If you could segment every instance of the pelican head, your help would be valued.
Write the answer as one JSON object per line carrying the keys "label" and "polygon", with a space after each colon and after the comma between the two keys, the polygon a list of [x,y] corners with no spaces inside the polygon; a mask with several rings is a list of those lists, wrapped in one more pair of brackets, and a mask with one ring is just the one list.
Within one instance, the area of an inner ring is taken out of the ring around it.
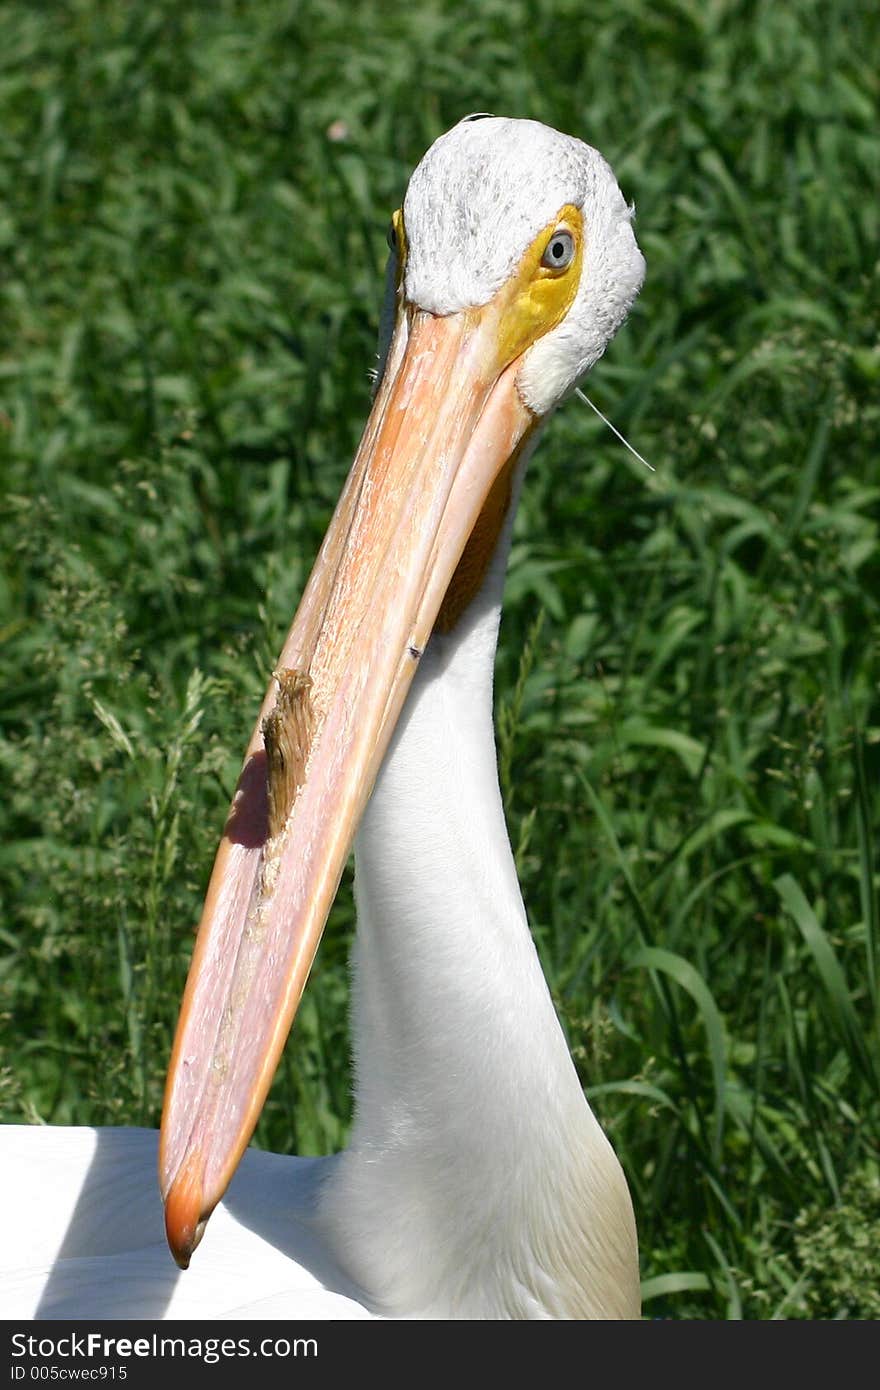
{"label": "pelican head", "polygon": [[395,212],[376,394],[359,449],[256,723],[214,868],[180,1017],[166,1091],[160,1163],[169,1244],[185,1266],[253,1131],[298,1004],[350,846],[418,663],[438,620],[449,629],[479,589],[511,501],[513,468],[533,446],[541,422],[600,356],[640,288],[644,269],[628,209],[607,162],[588,145],[532,121],[469,116],[435,142],[410,178],[402,208]]}
{"label": "pelican head", "polygon": [[502,294],[506,314],[498,348],[517,358],[516,387],[525,405],[537,417],[545,417],[593,366],[625,318],[643,281],[645,265],[632,230],[633,208],[625,202],[609,164],[594,148],[535,121],[482,116],[468,117],[437,140],[414,171],[404,199],[402,222],[406,234],[405,303],[441,317],[484,308]]}

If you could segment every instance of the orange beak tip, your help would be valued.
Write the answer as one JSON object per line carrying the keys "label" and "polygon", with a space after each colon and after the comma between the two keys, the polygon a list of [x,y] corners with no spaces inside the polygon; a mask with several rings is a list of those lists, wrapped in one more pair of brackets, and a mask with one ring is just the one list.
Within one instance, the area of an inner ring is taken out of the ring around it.
{"label": "orange beak tip", "polygon": [[188,1268],[192,1254],[200,1242],[206,1226],[209,1213],[203,1211],[202,1167],[200,1150],[189,1155],[184,1165],[176,1176],[165,1198],[165,1222],[168,1244],[175,1261],[182,1270]]}

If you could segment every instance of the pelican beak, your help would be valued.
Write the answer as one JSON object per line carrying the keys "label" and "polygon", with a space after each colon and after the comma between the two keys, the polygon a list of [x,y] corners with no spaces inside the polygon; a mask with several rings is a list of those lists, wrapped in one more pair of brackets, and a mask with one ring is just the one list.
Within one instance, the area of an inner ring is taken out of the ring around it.
{"label": "pelican beak", "polygon": [[351,844],[409,686],[463,552],[498,478],[534,435],[537,421],[518,396],[515,380],[519,359],[539,330],[510,336],[511,296],[523,291],[514,282],[483,307],[440,318],[402,303],[384,374],[353,466],[280,657],[247,753],[211,878],[177,1030],[165,1096],[160,1153],[160,1176],[169,1245],[180,1266],[186,1267],[209,1215],[222,1196],[253,1131],[299,1002]]}

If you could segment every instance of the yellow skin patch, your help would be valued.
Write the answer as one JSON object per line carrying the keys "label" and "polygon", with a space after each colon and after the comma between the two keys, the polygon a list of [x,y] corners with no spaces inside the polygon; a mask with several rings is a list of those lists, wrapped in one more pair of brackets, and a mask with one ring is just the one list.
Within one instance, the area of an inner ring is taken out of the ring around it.
{"label": "yellow skin patch", "polygon": [[406,261],[407,247],[407,242],[403,218],[402,208],[398,208],[393,214],[391,220],[396,242],[397,254],[396,287],[398,294],[401,289]]}
{"label": "yellow skin patch", "polygon": [[[501,311],[498,339],[500,366],[506,366],[520,356],[535,342],[558,325],[571,308],[579,285],[583,261],[583,217],[579,208],[570,204],[564,206],[553,221],[542,230],[525,253],[515,273],[495,298]],[[574,241],[574,253],[571,263],[565,268],[541,265],[550,242],[558,231],[570,231]]]}
{"label": "yellow skin patch", "polygon": [[[572,305],[580,282],[584,251],[583,214],[577,206],[569,204],[562,207],[556,217],[541,230],[523,256],[515,272],[489,304],[473,313],[491,313],[497,318],[498,373],[562,321]],[[482,585],[510,504],[513,469],[519,449],[496,479],[448,587],[436,624],[441,632],[451,632]],[[542,261],[552,240],[562,230],[572,234],[575,254],[567,267],[543,266]],[[392,222],[397,245],[397,289],[400,294],[405,266],[407,245],[402,208],[394,212]]]}

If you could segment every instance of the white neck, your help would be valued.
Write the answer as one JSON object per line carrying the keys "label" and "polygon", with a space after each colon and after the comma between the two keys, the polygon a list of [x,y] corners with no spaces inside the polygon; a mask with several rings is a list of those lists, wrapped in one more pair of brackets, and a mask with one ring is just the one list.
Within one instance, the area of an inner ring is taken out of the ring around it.
{"label": "white neck", "polygon": [[505,1318],[638,1316],[638,1272],[633,1215],[623,1173],[582,1093],[530,936],[508,839],[498,784],[492,720],[492,679],[508,539],[505,535],[481,592],[451,635],[431,638],[357,836],[355,888],[358,914],[353,1017],[357,1100],[351,1148],[340,1157],[323,1196],[322,1212],[344,1265],[379,1310],[396,1316]]}

